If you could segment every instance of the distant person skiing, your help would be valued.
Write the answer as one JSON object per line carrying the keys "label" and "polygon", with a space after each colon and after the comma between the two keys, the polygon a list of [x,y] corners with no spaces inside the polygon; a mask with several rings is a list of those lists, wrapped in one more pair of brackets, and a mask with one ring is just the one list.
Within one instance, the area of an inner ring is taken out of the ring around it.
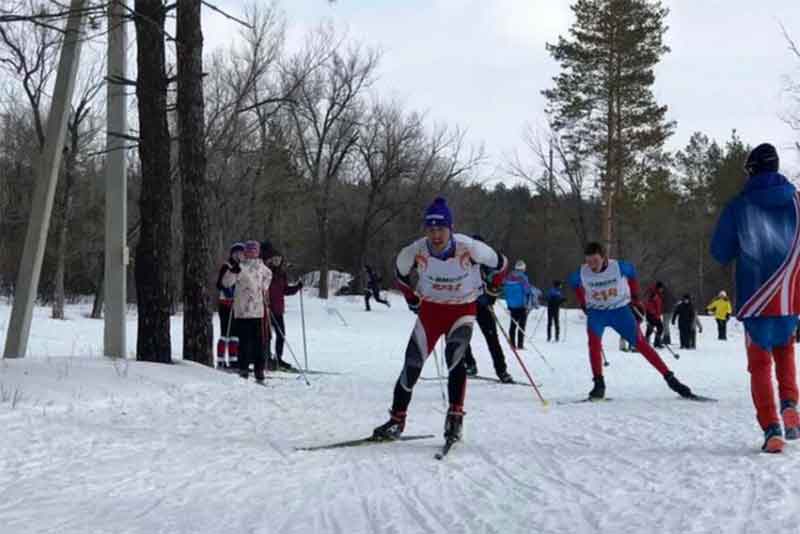
{"label": "distant person skiing", "polygon": [[599,400],[605,397],[605,384],[603,375],[602,336],[606,327],[610,327],[631,343],[664,378],[669,388],[683,397],[696,398],[690,389],[678,380],[657,353],[647,342],[639,329],[629,304],[638,305],[639,286],[634,266],[626,261],[607,258],[603,245],[592,241],[585,246],[585,263],[574,273],[570,276],[569,284],[575,291],[577,299],[587,316],[587,332],[589,340],[589,353],[594,385],[588,396],[589,400]]}
{"label": "distant person skiing", "polygon": [[534,297],[534,293],[525,271],[527,266],[524,261],[520,259],[514,264],[514,269],[505,279],[503,286],[503,294],[512,319],[509,329],[509,335],[512,347],[524,349],[525,330],[529,311],[532,307],[532,301]]}
{"label": "distant person skiing", "polygon": [[733,311],[731,304],[726,292],[723,289],[718,295],[706,308],[708,312],[714,314],[718,329],[718,340],[727,340],[727,323]]}
{"label": "distant person skiing", "polygon": [[548,291],[546,295],[547,315],[547,342],[551,341],[553,328],[555,331],[555,341],[559,341],[560,337],[560,309],[562,305],[566,300],[563,294],[562,289],[563,283],[559,280],[555,280],[552,287]]}
{"label": "distant person skiing", "polygon": [[365,300],[365,305],[366,311],[371,311],[370,302],[371,297],[375,299],[376,301],[389,307],[392,307],[388,300],[382,299],[380,295],[380,283],[383,279],[375,273],[371,266],[367,265],[364,267],[367,277],[367,287],[364,292]]}
{"label": "distant person skiing", "polygon": [[648,343],[650,343],[650,337],[655,331],[654,348],[663,348],[662,339],[664,328],[662,317],[664,308],[663,305],[663,299],[664,287],[660,281],[646,291],[647,296],[645,304],[645,318],[647,323],[645,337]]}
{"label": "distant person skiing", "polygon": [[[275,343],[274,361],[271,357],[267,363],[268,370],[293,370],[292,366],[283,360],[286,329],[284,318],[285,310],[285,296],[294,295],[302,289],[303,285],[302,280],[294,284],[289,284],[285,266],[285,260],[279,251],[272,249],[271,256],[267,258],[265,263],[271,270],[273,274],[269,289],[269,305],[271,326],[270,333],[274,331]],[[273,336],[269,335],[265,344],[265,351],[268,356],[272,354],[271,349],[271,340]]]}
{"label": "distant person skiing", "polygon": [[[745,167],[749,177],[743,189],[723,210],[712,238],[711,253],[722,265],[735,261],[737,303],[736,315],[744,324],[752,396],[759,425],[764,433],[763,451],[773,453],[781,452],[784,446],[781,417],[787,440],[800,438],[800,418],[797,411],[798,393],[793,335],[797,326],[800,309],[800,287],[797,282],[800,268],[800,198],[795,187],[779,171],[779,157],[771,144],[760,144],[749,154]],[[773,359],[777,376],[780,416],[776,405],[772,375]],[[726,315],[721,303],[716,309],[717,318]]]}
{"label": "distant person skiing", "polygon": [[[449,373],[448,382],[449,407],[445,422],[445,440],[449,443],[461,440],[467,375],[464,363],[464,354],[469,343],[477,310],[476,300],[484,290],[479,267],[484,266],[491,270],[490,281],[493,286],[500,286],[507,270],[507,260],[487,245],[464,235],[452,233],[453,218],[445,199],[438,196],[427,209],[424,216],[425,236],[401,250],[396,260],[397,286],[403,294],[411,310],[419,315],[406,351],[404,366],[395,386],[390,418],[386,423],[374,429],[374,439],[397,439],[405,428],[406,412],[411,399],[413,388],[419,377],[425,360],[441,336],[446,336],[445,357]],[[411,285],[410,274],[413,269],[417,271],[418,279],[415,290]]]}
{"label": "distant person skiing", "polygon": [[264,340],[263,323],[267,306],[269,288],[272,276],[271,272],[260,258],[260,246],[258,241],[246,241],[244,255],[242,262],[234,261],[230,269],[222,276],[222,285],[227,288],[236,286],[233,305],[234,319],[234,330],[239,339],[239,373],[242,378],[248,378],[250,364],[253,363],[255,378],[259,383],[263,383],[265,362],[263,344]]}
{"label": "distant person skiing", "polygon": [[[506,359],[499,340],[495,318],[492,308],[501,290],[500,287],[492,285],[492,271],[482,265],[481,275],[484,282],[483,293],[477,298],[477,323],[485,339],[491,355],[496,376],[503,383],[513,383],[514,381],[507,369]],[[466,373],[472,377],[478,374],[477,363],[474,357],[470,343],[467,347],[465,356]],[[484,242],[480,236],[474,234],[473,239]]]}
{"label": "distant person skiing", "polygon": [[232,308],[234,300],[235,286],[225,287],[222,282],[224,275],[241,261],[245,246],[240,241],[232,244],[229,253],[229,257],[219,270],[216,286],[219,292],[218,301],[218,310],[220,325],[220,337],[217,344],[217,358],[218,366],[232,366],[237,363],[239,344],[239,338],[234,334]]}
{"label": "distant person skiing", "polygon": [[680,349],[696,349],[696,330],[702,331],[702,327],[698,320],[696,311],[690,294],[685,294],[676,306],[671,315],[671,324],[675,325],[676,320],[678,324],[680,344]]}

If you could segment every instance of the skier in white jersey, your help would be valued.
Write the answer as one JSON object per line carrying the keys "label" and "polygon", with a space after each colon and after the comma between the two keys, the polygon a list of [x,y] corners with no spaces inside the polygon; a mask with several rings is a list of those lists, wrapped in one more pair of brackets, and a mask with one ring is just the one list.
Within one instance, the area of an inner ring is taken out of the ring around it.
{"label": "skier in white jersey", "polygon": [[587,317],[587,329],[591,367],[593,375],[594,386],[589,395],[589,400],[598,400],[604,398],[605,392],[602,358],[602,336],[606,327],[611,327],[641,353],[662,375],[671,389],[683,397],[695,398],[689,387],[681,383],[670,370],[658,354],[649,344],[640,331],[630,306],[643,309],[638,299],[639,285],[633,265],[627,262],[608,258],[602,245],[592,241],[585,248],[585,264],[570,277],[570,286],[575,290],[577,298]]}
{"label": "skier in white jersey", "polygon": [[[483,291],[483,282],[480,269],[482,265],[491,270],[490,278],[495,286],[501,284],[507,270],[507,260],[486,244],[464,235],[452,233],[452,216],[445,199],[437,197],[425,213],[424,222],[426,235],[400,251],[396,261],[397,286],[403,293],[410,309],[419,315],[406,350],[404,366],[395,386],[389,421],[374,430],[373,436],[378,439],[397,439],[404,431],[407,409],[412,396],[412,390],[420,375],[424,362],[441,336],[446,338],[445,357],[448,370],[448,385],[449,407],[445,423],[445,438],[449,441],[460,440],[464,413],[463,409],[467,378],[464,355],[469,345],[477,310],[476,301]],[[411,285],[410,276],[412,269],[416,269],[418,278],[415,290]]]}

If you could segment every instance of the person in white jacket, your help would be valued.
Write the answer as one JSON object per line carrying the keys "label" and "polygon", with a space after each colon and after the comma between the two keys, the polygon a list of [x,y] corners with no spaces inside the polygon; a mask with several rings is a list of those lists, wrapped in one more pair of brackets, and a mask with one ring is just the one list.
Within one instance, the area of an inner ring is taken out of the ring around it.
{"label": "person in white jacket", "polygon": [[265,329],[269,329],[268,305],[268,292],[273,274],[260,258],[260,246],[258,241],[246,241],[245,246],[244,257],[241,262],[234,262],[222,278],[222,286],[227,287],[235,287],[233,307],[234,321],[234,331],[239,339],[239,373],[242,378],[248,378],[250,364],[253,364],[256,381],[263,384],[265,363],[264,352]]}

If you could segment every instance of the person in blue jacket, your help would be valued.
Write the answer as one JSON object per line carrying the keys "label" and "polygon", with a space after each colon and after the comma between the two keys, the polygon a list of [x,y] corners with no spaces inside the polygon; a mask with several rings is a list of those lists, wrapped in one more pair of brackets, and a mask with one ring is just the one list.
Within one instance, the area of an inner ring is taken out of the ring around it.
{"label": "person in blue jacket", "polygon": [[503,292],[511,317],[509,332],[512,348],[524,349],[525,331],[528,313],[535,295],[526,273],[526,263],[522,260],[518,260],[515,264],[514,269],[504,280]]}
{"label": "person in blue jacket", "polygon": [[[763,451],[768,452],[781,452],[784,446],[781,418],[785,429],[785,437],[792,440],[800,437],[800,419],[797,412],[798,392],[794,348],[792,340],[800,311],[800,206],[796,188],[779,172],[779,156],[771,144],[760,144],[749,154],[745,168],[749,177],[743,189],[723,210],[712,238],[711,253],[716,260],[725,265],[736,260],[736,317],[744,323],[749,372],[751,377],[751,392],[758,422],[764,432]],[[773,359],[777,376],[780,405],[780,419],[776,405],[772,379]]]}

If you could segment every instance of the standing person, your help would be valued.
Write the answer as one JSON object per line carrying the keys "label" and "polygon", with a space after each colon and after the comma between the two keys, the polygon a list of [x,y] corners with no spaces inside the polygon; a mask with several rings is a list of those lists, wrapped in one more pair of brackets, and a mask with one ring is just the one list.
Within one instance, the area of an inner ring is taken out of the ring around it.
{"label": "standing person", "polygon": [[603,375],[602,336],[606,327],[610,327],[631,343],[664,378],[669,388],[683,397],[692,398],[693,394],[689,388],[678,380],[653,348],[649,345],[639,329],[629,304],[638,305],[639,285],[633,265],[624,261],[608,258],[602,245],[594,241],[585,246],[585,264],[570,277],[570,286],[575,290],[577,299],[587,316],[587,331],[589,343],[589,353],[594,385],[588,396],[590,400],[602,399],[605,395],[605,384]]}
{"label": "standing person", "polygon": [[718,340],[727,340],[727,323],[732,313],[732,307],[726,292],[723,289],[718,295],[707,307],[707,311],[713,314],[717,323],[718,331]]}
{"label": "standing person", "polygon": [[664,286],[660,281],[647,290],[647,297],[645,307],[645,316],[647,325],[646,330],[645,337],[648,343],[650,343],[650,337],[655,331],[654,348],[663,348],[662,339],[664,328],[662,317],[664,308],[663,305],[663,296]]}
{"label": "standing person", "polygon": [[[493,306],[501,290],[499,286],[493,285],[491,280],[492,272],[487,268],[481,265],[481,274],[483,281],[483,293],[477,298],[477,323],[484,336],[492,358],[493,364],[497,378],[503,383],[514,383],[513,377],[509,374],[505,357],[499,340]],[[465,354],[465,362],[467,375],[474,376],[478,374],[477,364],[469,344]],[[484,242],[480,236],[474,234],[473,239]]]}
{"label": "standing person", "polygon": [[263,384],[265,363],[263,345],[264,337],[262,327],[268,302],[268,295],[272,274],[260,257],[260,246],[258,241],[247,241],[245,245],[244,256],[241,262],[235,262],[231,269],[223,275],[222,282],[223,287],[236,287],[233,306],[234,318],[234,329],[239,339],[239,373],[242,378],[248,378],[250,364],[253,364],[256,381]]}
{"label": "standing person", "polygon": [[[235,364],[238,357],[239,339],[235,335],[231,335],[234,331],[232,327],[232,308],[234,300],[235,286],[225,287],[222,282],[224,275],[240,262],[245,248],[243,243],[237,242],[230,247],[228,260],[221,266],[218,276],[216,286],[219,292],[218,301],[218,310],[220,325],[220,337],[217,344],[217,358],[218,366],[227,366]],[[227,352],[228,360],[224,358]]]}
{"label": "standing person", "polygon": [[525,271],[527,266],[524,261],[520,259],[514,264],[514,269],[505,279],[503,286],[503,292],[511,317],[511,323],[509,329],[509,335],[512,347],[519,349],[524,349],[525,331],[528,313],[534,293]]}
{"label": "standing person", "polygon": [[702,332],[702,327],[698,321],[696,311],[690,295],[686,293],[676,306],[671,316],[671,324],[674,325],[677,319],[678,324],[680,344],[680,349],[692,349],[696,348],[696,327]]}
{"label": "standing person", "polygon": [[[285,267],[285,260],[279,251],[273,249],[270,257],[266,259],[266,264],[272,272],[272,278],[269,288],[269,306],[271,327],[270,332],[274,331],[275,343],[274,361],[271,357],[266,366],[272,370],[294,370],[291,365],[283,360],[286,329],[284,318],[285,310],[285,296],[290,296],[295,294],[303,288],[302,280],[294,284],[289,284],[288,277]],[[266,354],[271,356],[271,340],[273,336],[269,335],[266,341]]]}
{"label": "standing person", "polygon": [[678,303],[674,293],[669,286],[664,285],[662,295],[662,305],[663,309],[662,318],[663,329],[662,340],[662,345],[670,345],[672,344],[670,327],[672,323],[673,312]]}
{"label": "standing person", "polygon": [[[792,337],[797,326],[800,309],[800,288],[796,282],[800,269],[800,200],[796,189],[779,171],[778,155],[773,145],[763,144],[756,147],[748,156],[745,168],[749,176],[744,188],[722,211],[711,242],[711,253],[722,265],[735,261],[737,303],[736,308],[737,318],[744,323],[745,339],[751,383],[751,392],[758,422],[764,433],[763,452],[781,452],[784,445],[781,418],[784,426],[786,440],[800,438],[800,418],[797,411],[798,393],[794,347]],[[772,372],[773,360],[778,384],[780,415],[776,406]]]}
{"label": "standing person", "polygon": [[380,295],[380,283],[383,279],[374,272],[371,266],[365,264],[365,270],[367,277],[367,287],[364,294],[366,311],[371,311],[370,304],[370,296],[378,302],[387,306],[388,307],[392,307],[388,300],[382,299]]}
{"label": "standing person", "polygon": [[[397,439],[404,430],[408,405],[425,360],[440,337],[444,335],[446,340],[445,357],[449,373],[448,382],[449,407],[445,423],[445,438],[449,443],[461,439],[467,374],[464,363],[464,354],[470,341],[477,308],[476,301],[484,289],[479,266],[490,268],[492,286],[500,285],[507,270],[507,260],[487,245],[464,235],[452,233],[452,214],[445,200],[439,196],[427,209],[424,216],[425,236],[401,250],[396,261],[397,285],[407,301],[409,308],[417,314],[418,318],[406,350],[404,366],[395,386],[389,421],[374,429],[373,436],[379,439]],[[416,269],[418,276],[416,291],[411,287],[410,276],[412,269]]]}
{"label": "standing person", "polygon": [[555,280],[552,287],[548,290],[546,297],[547,311],[547,342],[551,341],[553,326],[555,330],[555,341],[558,342],[560,337],[560,310],[561,306],[566,300],[562,292],[562,281]]}

